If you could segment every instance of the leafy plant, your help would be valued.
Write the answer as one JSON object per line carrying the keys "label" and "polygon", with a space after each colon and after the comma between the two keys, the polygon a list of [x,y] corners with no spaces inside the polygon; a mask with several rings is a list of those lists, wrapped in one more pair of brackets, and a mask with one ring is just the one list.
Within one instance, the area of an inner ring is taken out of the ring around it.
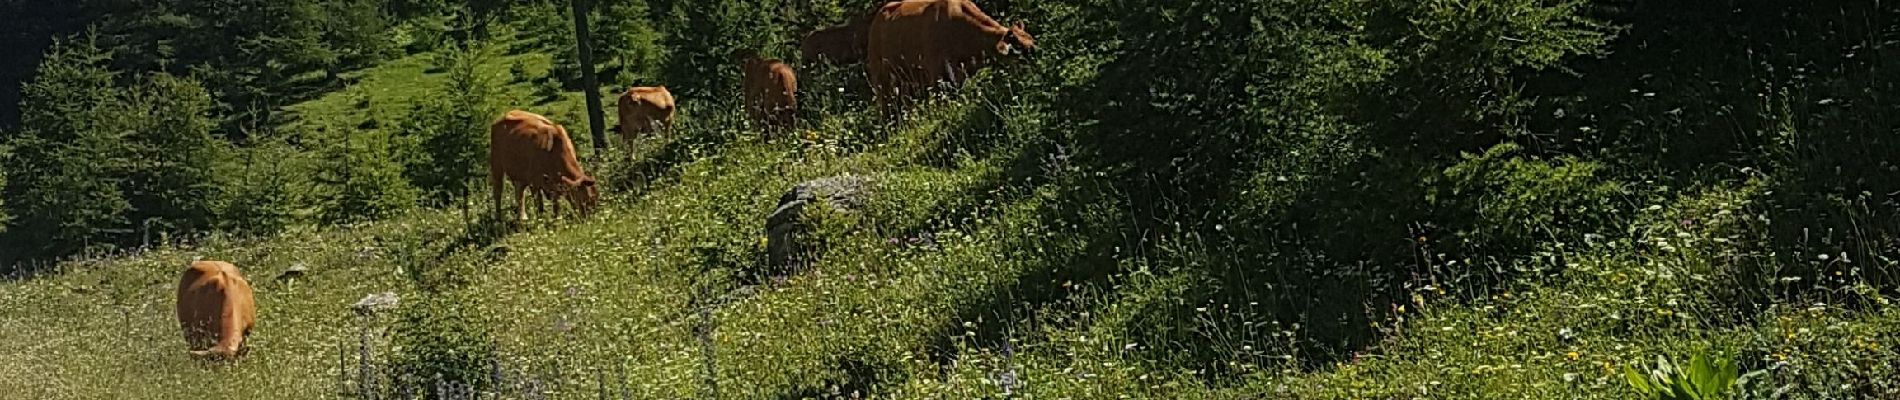
{"label": "leafy plant", "polygon": [[1691,359],[1686,368],[1671,363],[1661,355],[1657,356],[1657,365],[1646,374],[1640,373],[1628,365],[1624,366],[1624,376],[1635,391],[1650,399],[1693,399],[1697,400],[1718,398],[1742,381],[1762,373],[1757,371],[1744,375],[1739,374],[1739,367],[1731,358],[1713,357],[1699,351]]}

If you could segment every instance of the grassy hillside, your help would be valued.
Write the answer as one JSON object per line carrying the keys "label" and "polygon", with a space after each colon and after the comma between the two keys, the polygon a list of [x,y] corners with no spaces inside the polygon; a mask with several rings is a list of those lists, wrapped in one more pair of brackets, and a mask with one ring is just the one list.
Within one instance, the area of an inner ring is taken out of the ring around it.
{"label": "grassy hillside", "polygon": [[[1647,375],[1659,357],[1681,364],[1698,354],[1724,355],[1752,375],[1724,396],[1744,398],[1892,398],[1900,394],[1900,309],[1893,304],[1900,249],[1893,134],[1890,74],[1894,10],[1873,6],[1867,19],[1810,15],[1795,29],[1765,16],[1806,6],[1775,3],[1730,14],[1619,3],[1447,1],[1395,5],[1349,2],[1164,2],[1150,15],[1129,16],[1113,0],[1019,4],[1047,52],[1014,66],[995,69],[900,121],[885,123],[855,91],[851,70],[801,70],[805,125],[789,136],[765,138],[747,125],[729,97],[683,97],[679,131],[617,145],[615,156],[584,161],[604,185],[605,208],[595,216],[504,226],[479,218],[487,197],[370,222],[290,231],[263,238],[217,235],[187,245],[67,262],[43,276],[0,282],[0,392],[31,398],[358,398],[366,384],[382,395],[455,398],[443,385],[465,385],[505,398],[716,398],[1633,398],[1625,368]],[[250,356],[231,366],[203,366],[186,360],[170,310],[177,271],[195,257],[231,260],[256,284],[260,319]],[[286,131],[399,137],[410,105],[450,93],[429,52],[353,73],[354,85],[292,107]],[[868,178],[866,201],[854,207],[825,202],[805,212],[814,262],[796,269],[767,265],[766,221],[785,191],[803,181],[842,175]],[[506,43],[488,49],[475,70],[495,82],[493,103],[543,113],[581,136],[585,122],[580,96],[525,79],[552,68],[552,56]],[[380,291],[402,297],[395,311],[358,317],[348,305]],[[295,265],[309,268],[302,278],[276,279]]]}

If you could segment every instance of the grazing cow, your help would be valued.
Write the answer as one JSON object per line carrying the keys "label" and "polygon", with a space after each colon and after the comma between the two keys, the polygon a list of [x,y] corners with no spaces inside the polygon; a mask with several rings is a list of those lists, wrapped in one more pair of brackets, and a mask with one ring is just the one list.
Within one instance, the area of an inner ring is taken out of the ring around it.
{"label": "grazing cow", "polygon": [[577,161],[577,152],[566,130],[541,115],[513,109],[491,125],[490,170],[489,182],[498,217],[502,210],[503,179],[514,183],[518,219],[527,220],[525,193],[531,189],[536,191],[538,212],[542,200],[553,200],[555,215],[560,213],[559,197],[564,197],[571,203],[578,215],[587,216],[597,204],[599,195],[593,178],[585,173]]}
{"label": "grazing cow", "polygon": [[254,326],[256,314],[252,288],[233,264],[220,261],[194,261],[183,273],[178,286],[176,312],[189,354],[200,359],[231,360],[248,353],[249,347],[245,341]]}
{"label": "grazing cow", "polygon": [[658,128],[671,128],[671,122],[675,109],[674,98],[664,86],[656,87],[632,87],[619,97],[617,107],[620,120],[619,125],[615,128],[625,143],[632,143],[636,134],[651,132]]}
{"label": "grazing cow", "polygon": [[741,66],[743,99],[747,113],[753,120],[761,122],[770,130],[791,127],[796,121],[797,104],[796,100],[797,82],[795,74],[789,66],[777,59],[763,59],[755,52],[748,50],[739,50],[732,53],[733,60]]}
{"label": "grazing cow", "polygon": [[964,80],[995,60],[1007,56],[1032,54],[1036,48],[1034,40],[1019,23],[1007,27],[990,18],[969,0],[909,0],[884,4],[870,22],[867,46],[867,68],[873,92],[881,106],[888,114],[941,81],[948,81],[952,87],[959,87]]}
{"label": "grazing cow", "polygon": [[844,65],[859,63],[865,60],[869,26],[878,9],[874,8],[842,25],[816,30],[809,33],[801,40],[801,61],[808,63],[830,62],[835,64]]}

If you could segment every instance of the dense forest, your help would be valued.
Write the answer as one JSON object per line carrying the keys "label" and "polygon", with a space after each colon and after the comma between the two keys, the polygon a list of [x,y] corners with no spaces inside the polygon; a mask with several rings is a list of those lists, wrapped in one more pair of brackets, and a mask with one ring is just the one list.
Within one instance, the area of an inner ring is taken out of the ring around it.
{"label": "dense forest", "polygon": [[[389,289],[418,300],[390,325],[387,385],[446,399],[440,381],[494,391],[504,385],[487,370],[505,359],[635,375],[649,397],[683,398],[717,385],[740,397],[1037,398],[1325,398],[1498,397],[1628,398],[1654,360],[1716,351],[1749,375],[1732,393],[1749,398],[1882,398],[1900,395],[1900,312],[1887,301],[1900,293],[1900,10],[1900,4],[1872,1],[1417,0],[972,0],[998,21],[1024,22],[1041,48],[1032,58],[997,66],[903,119],[885,120],[864,92],[864,67],[795,59],[805,33],[865,15],[879,0],[598,0],[587,4],[593,66],[580,64],[568,1],[420,0],[5,0],[0,44],[17,55],[0,61],[0,264],[16,293],[106,293],[127,304],[153,304],[141,278],[175,273],[180,254],[220,254],[358,272],[391,270]],[[487,125],[507,109],[536,109],[568,127],[589,169],[606,181],[609,213],[493,232],[460,215],[486,207]],[[807,271],[770,271],[757,227],[793,183],[840,174],[875,176],[881,189],[856,212],[820,212],[809,233],[824,253]],[[610,100],[630,86],[664,85],[682,100],[682,128],[665,136],[597,148],[576,97],[589,90]],[[766,138],[738,116],[739,71],[728,55],[747,48],[794,63],[800,72],[801,134]],[[285,299],[277,311],[326,336],[292,344],[334,359],[344,320]],[[691,314],[713,290],[750,293],[720,310],[723,343],[655,315]],[[496,315],[576,323],[596,330],[548,336]],[[325,278],[324,300],[350,301],[368,289]],[[292,245],[316,237],[356,247],[312,251]],[[33,285],[70,277],[86,290]],[[498,282],[504,272],[548,281]],[[599,88],[583,84],[582,68],[595,70]]]}

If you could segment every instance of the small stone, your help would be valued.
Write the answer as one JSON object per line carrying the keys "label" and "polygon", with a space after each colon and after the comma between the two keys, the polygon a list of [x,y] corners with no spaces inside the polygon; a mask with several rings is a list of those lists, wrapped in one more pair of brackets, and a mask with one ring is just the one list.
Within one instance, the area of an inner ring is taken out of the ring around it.
{"label": "small stone", "polygon": [[308,266],[304,263],[298,262],[293,264],[288,268],[279,274],[276,279],[280,281],[286,281],[300,278],[307,274],[309,270]]}
{"label": "small stone", "polygon": [[384,293],[371,294],[366,296],[353,304],[351,308],[359,314],[368,315],[395,309],[399,303],[399,298],[397,294],[393,292],[382,292]]}

